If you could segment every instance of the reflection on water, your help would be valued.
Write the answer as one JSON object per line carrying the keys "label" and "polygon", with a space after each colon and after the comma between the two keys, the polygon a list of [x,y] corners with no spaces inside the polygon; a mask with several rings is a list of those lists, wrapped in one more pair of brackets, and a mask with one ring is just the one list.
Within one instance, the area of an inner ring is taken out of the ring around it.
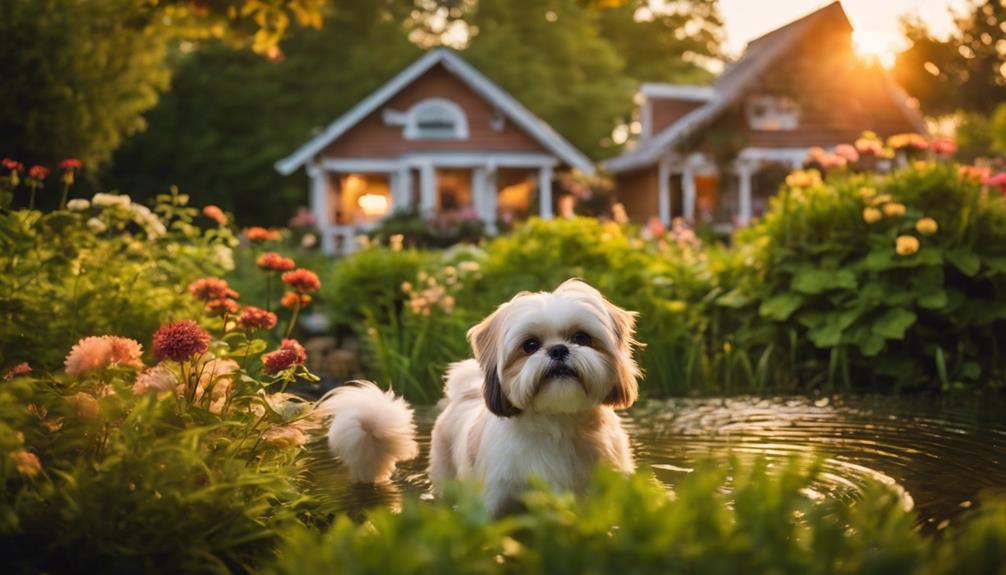
{"label": "reflection on water", "polygon": [[[720,399],[680,399],[644,402],[624,415],[638,464],[651,467],[659,479],[671,487],[689,472],[697,460],[710,459],[724,460],[732,455],[762,455],[772,463],[790,455],[814,452],[825,457],[824,471],[812,489],[825,497],[854,497],[868,480],[883,481],[901,492],[907,505],[913,505],[926,525],[943,527],[961,511],[977,502],[982,491],[1006,489],[1006,423],[1001,406],[978,402],[959,404],[929,398],[856,397],[823,398],[738,398]],[[349,486],[344,470],[328,456],[321,443],[310,447],[312,480],[333,507],[355,514],[372,505],[398,506],[404,493],[417,493],[428,498],[429,484],[425,471],[434,410],[418,410],[422,452],[419,458],[400,467],[393,485],[382,487]]]}

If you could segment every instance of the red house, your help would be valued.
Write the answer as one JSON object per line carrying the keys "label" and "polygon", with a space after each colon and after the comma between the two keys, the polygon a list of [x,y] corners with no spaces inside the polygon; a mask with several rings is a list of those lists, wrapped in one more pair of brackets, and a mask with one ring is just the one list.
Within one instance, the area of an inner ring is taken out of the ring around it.
{"label": "red house", "polygon": [[552,189],[556,171],[574,168],[592,174],[592,163],[550,127],[453,51],[441,48],[426,53],[298,149],[275,165],[280,174],[289,174],[305,166],[310,178],[310,204],[322,235],[322,249],[328,253],[352,250],[354,238],[397,210],[411,210],[426,216],[442,213],[462,214],[482,220],[491,234],[498,223],[522,219],[534,214],[550,219],[556,211]]}
{"label": "red house", "polygon": [[761,214],[789,170],[800,166],[811,146],[828,147],[853,141],[866,129],[884,136],[907,132],[925,133],[926,128],[916,107],[879,64],[867,62],[853,54],[852,27],[838,1],[750,42],[743,56],[709,86],[647,84],[642,87],[641,136],[635,148],[603,164],[616,178],[618,199],[623,203],[630,218],[643,222],[655,216],[667,224],[675,217],[710,224],[724,232]]}

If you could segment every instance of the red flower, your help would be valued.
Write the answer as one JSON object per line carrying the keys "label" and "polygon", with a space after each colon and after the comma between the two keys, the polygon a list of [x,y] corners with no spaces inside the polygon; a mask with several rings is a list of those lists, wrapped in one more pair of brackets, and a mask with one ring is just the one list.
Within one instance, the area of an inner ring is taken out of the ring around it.
{"label": "red flower", "polygon": [[282,275],[282,281],[301,293],[309,293],[319,290],[321,286],[320,280],[316,274],[309,270],[302,268],[287,272]]}
{"label": "red flower", "polygon": [[239,324],[244,328],[248,330],[269,330],[276,326],[277,320],[277,316],[269,311],[253,306],[246,306],[241,312],[239,319]]}
{"label": "red flower", "polygon": [[4,382],[10,380],[17,376],[29,373],[33,370],[27,362],[23,362],[13,367],[7,371],[3,378]]}
{"label": "red flower", "polygon": [[220,316],[234,314],[239,310],[240,306],[236,301],[228,298],[217,298],[209,301],[206,305],[205,310],[208,315],[213,316]]}
{"label": "red flower", "polygon": [[22,163],[14,160],[10,158],[5,158],[0,162],[0,166],[8,170],[22,172],[24,169]]}
{"label": "red flower", "polygon": [[998,187],[1002,194],[1006,195],[1006,172],[1001,172],[993,176],[986,178],[982,183],[987,186]]}
{"label": "red flower", "polygon": [[202,214],[218,223],[221,226],[226,226],[228,222],[228,219],[225,213],[217,205],[207,205],[202,209]]}
{"label": "red flower", "polygon": [[63,160],[59,163],[59,167],[64,170],[80,169],[82,165],[79,159],[73,158],[68,158]]}
{"label": "red flower", "polygon": [[161,360],[168,359],[180,362],[207,351],[210,341],[210,335],[193,321],[189,320],[182,320],[163,325],[156,331],[153,337],[153,352]]}
{"label": "red flower", "polygon": [[36,180],[41,182],[46,179],[49,173],[49,169],[43,166],[39,165],[35,165],[30,168],[28,172],[29,177]]}
{"label": "red flower", "polygon": [[938,138],[931,141],[929,145],[931,151],[937,156],[948,157],[956,153],[957,149],[956,141],[952,138]]}
{"label": "red flower", "polygon": [[275,252],[268,252],[261,255],[257,260],[257,265],[264,270],[271,271],[286,271],[293,270],[295,266],[294,260],[290,258],[284,257]]}
{"label": "red flower", "polygon": [[312,300],[311,295],[299,293],[292,291],[286,291],[280,302],[281,306],[291,309],[295,308],[298,304],[298,299],[301,309],[305,308],[311,304]]}
{"label": "red flower", "polygon": [[228,298],[235,299],[239,299],[239,294],[229,287],[228,283],[224,280],[219,278],[212,277],[208,278],[201,278],[191,283],[188,287],[188,291],[195,297],[208,300],[214,300]]}
{"label": "red flower", "polygon": [[295,365],[303,365],[306,360],[306,353],[303,347],[296,340],[290,339],[283,339],[280,348],[275,351],[262,355],[263,366],[266,372],[270,374],[275,374],[285,370]]}
{"label": "red flower", "polygon": [[281,239],[282,235],[279,230],[272,229],[268,229],[261,227],[250,227],[245,230],[245,235],[248,240],[252,242],[259,242],[272,241]]}

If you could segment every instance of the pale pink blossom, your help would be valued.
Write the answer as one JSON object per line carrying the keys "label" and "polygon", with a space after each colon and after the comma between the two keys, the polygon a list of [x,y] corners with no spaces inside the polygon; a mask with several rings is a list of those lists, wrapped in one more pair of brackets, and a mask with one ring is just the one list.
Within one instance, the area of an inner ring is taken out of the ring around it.
{"label": "pale pink blossom", "polygon": [[175,373],[165,366],[159,364],[140,373],[137,378],[132,389],[134,394],[139,395],[150,393],[158,393],[171,390],[178,382],[178,378]]}

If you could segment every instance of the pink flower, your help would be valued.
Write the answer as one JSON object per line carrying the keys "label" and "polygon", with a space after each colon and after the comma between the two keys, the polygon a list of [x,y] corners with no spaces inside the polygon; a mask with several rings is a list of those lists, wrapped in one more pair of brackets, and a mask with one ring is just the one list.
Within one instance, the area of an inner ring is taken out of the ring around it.
{"label": "pink flower", "polygon": [[292,228],[308,228],[316,226],[316,219],[313,213],[303,206],[298,208],[296,213],[288,222],[288,226]]}
{"label": "pink flower", "polygon": [[4,381],[8,381],[20,375],[23,375],[31,372],[33,370],[27,362],[23,362],[8,370],[5,374],[3,378]]}
{"label": "pink flower", "polygon": [[269,330],[276,326],[277,320],[277,316],[269,311],[253,306],[246,306],[241,312],[238,322],[244,328],[248,330]]}
{"label": "pink flower", "polygon": [[66,373],[73,375],[81,375],[90,371],[101,369],[114,365],[118,365],[139,368],[143,365],[140,359],[142,352],[142,346],[134,340],[115,336],[92,336],[81,339],[71,350],[64,362]]}
{"label": "pink flower", "polygon": [[320,280],[316,274],[309,270],[301,268],[282,274],[282,281],[301,293],[309,293],[319,290],[321,286]]}
{"label": "pink flower", "polygon": [[929,145],[931,151],[936,155],[942,157],[949,157],[956,153],[957,149],[956,141],[952,138],[947,137],[945,138],[938,138],[931,141]]}
{"label": "pink flower", "polygon": [[648,222],[647,227],[652,237],[657,237],[662,236],[666,232],[666,228],[662,221],[657,217],[651,217]]}
{"label": "pink flower", "polygon": [[28,172],[29,177],[35,180],[40,182],[46,179],[49,173],[48,168],[40,165],[35,165],[30,168]]}
{"label": "pink flower", "polygon": [[295,263],[293,259],[282,256],[275,252],[267,252],[258,257],[256,261],[257,265],[262,269],[268,271],[289,271],[295,269]]}
{"label": "pink flower", "polygon": [[202,211],[203,215],[213,220],[221,226],[226,226],[228,222],[226,214],[216,205],[206,205]]}
{"label": "pink flower", "polygon": [[159,364],[140,373],[137,378],[132,389],[134,394],[139,395],[150,393],[157,393],[171,390],[178,384],[178,377],[169,369],[165,366]]}
{"label": "pink flower", "polygon": [[208,316],[220,316],[233,314],[237,312],[240,308],[239,304],[234,300],[227,298],[220,298],[211,300],[206,304],[205,309]]}
{"label": "pink flower", "polygon": [[999,188],[1000,192],[1006,196],[1006,172],[1001,172],[993,176],[986,178],[982,183],[987,186]]}
{"label": "pink flower", "polygon": [[15,465],[15,468],[18,473],[27,477],[35,477],[41,470],[42,466],[38,457],[34,454],[23,449],[19,449],[10,453],[9,456]]}
{"label": "pink flower", "polygon": [[231,289],[226,281],[222,279],[213,277],[197,279],[188,286],[188,291],[197,298],[209,300],[228,298],[236,299],[240,296],[237,292]]}
{"label": "pink flower", "polygon": [[295,365],[302,365],[306,360],[306,353],[303,347],[296,340],[290,339],[283,339],[278,350],[263,355],[262,358],[264,368],[267,373],[274,374],[281,372]]}
{"label": "pink flower", "polygon": [[207,351],[210,340],[210,335],[193,321],[189,320],[182,320],[160,326],[153,336],[153,349],[156,356],[160,359],[168,359],[181,362]]}
{"label": "pink flower", "polygon": [[850,163],[856,163],[859,159],[859,153],[853,145],[847,144],[840,144],[835,147],[835,154],[838,156],[843,158]]}

